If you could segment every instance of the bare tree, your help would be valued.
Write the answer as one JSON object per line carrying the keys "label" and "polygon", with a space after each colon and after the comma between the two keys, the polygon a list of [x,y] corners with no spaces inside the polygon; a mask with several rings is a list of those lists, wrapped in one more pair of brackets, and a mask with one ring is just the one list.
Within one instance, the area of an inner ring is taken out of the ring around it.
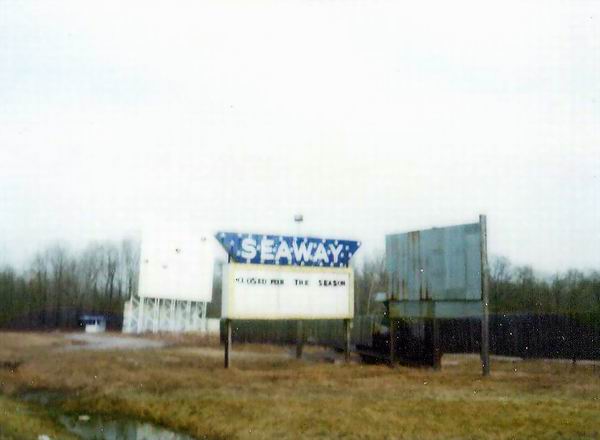
{"label": "bare tree", "polygon": [[65,273],[67,264],[68,256],[66,248],[60,244],[55,244],[46,251],[46,257],[49,265],[51,277],[51,291],[54,298],[54,327],[60,327],[61,323],[61,308],[63,304],[63,299],[65,287]]}
{"label": "bare tree", "polygon": [[490,271],[490,276],[493,281],[497,283],[504,283],[510,281],[512,277],[511,266],[510,261],[506,257],[500,256],[495,256],[491,258]]}
{"label": "bare tree", "polygon": [[111,308],[115,290],[115,286],[117,282],[116,278],[119,261],[119,253],[117,248],[113,243],[108,243],[103,247],[104,251],[104,260],[103,265],[105,285],[104,290],[104,294],[108,301],[108,307]]}
{"label": "bare tree", "polygon": [[356,270],[355,281],[356,290],[355,299],[355,309],[357,314],[364,315],[371,313],[373,295],[378,291],[386,291],[388,287],[387,274],[385,263],[385,253],[381,251],[377,251],[364,259],[360,268]]}
{"label": "bare tree", "polygon": [[138,276],[139,270],[140,246],[139,242],[132,239],[125,239],[121,241],[121,262],[122,276],[125,287],[125,294],[127,298],[131,298],[137,291]]}
{"label": "bare tree", "polygon": [[84,297],[95,301],[99,295],[99,284],[101,276],[103,261],[103,247],[96,243],[92,243],[84,249],[80,257],[79,274],[81,280]]}
{"label": "bare tree", "polygon": [[49,292],[48,265],[45,253],[37,253],[35,256],[31,265],[31,271],[30,286],[32,299],[30,301],[30,316],[36,315],[36,321],[40,323],[42,327],[46,327],[48,325],[47,316],[49,305]]}
{"label": "bare tree", "polygon": [[380,251],[375,253],[372,259],[365,262],[364,272],[369,274],[370,279],[368,284],[369,286],[368,291],[366,313],[367,315],[371,313],[371,306],[374,294],[378,291],[387,291],[388,287],[388,277],[386,269],[386,257],[385,253]]}

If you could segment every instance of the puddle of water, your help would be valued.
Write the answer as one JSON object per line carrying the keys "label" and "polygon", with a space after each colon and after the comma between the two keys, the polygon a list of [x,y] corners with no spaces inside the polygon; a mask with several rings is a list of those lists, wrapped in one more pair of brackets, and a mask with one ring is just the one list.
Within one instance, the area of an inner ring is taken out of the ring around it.
{"label": "puddle of water", "polygon": [[57,418],[63,426],[70,432],[85,440],[194,440],[192,437],[174,432],[146,423],[123,419],[118,419],[106,418],[98,416],[83,417],[66,415],[62,415]]}
{"label": "puddle of water", "polygon": [[66,397],[62,393],[45,390],[37,390],[24,393],[20,396],[22,400],[39,404],[46,407],[67,430],[84,440],[196,440],[192,437],[171,431],[152,424],[123,418],[115,418],[97,415],[72,415],[59,413],[56,409],[56,404]]}

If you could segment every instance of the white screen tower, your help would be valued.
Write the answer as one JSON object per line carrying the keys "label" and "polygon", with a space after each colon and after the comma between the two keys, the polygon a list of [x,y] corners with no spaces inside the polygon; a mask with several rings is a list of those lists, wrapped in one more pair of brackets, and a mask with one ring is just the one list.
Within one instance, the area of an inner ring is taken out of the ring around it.
{"label": "white screen tower", "polygon": [[173,332],[206,331],[207,326],[206,315],[207,304],[212,298],[212,291],[215,248],[210,232],[177,222],[172,222],[146,227],[142,237],[139,272],[138,294],[125,303],[123,331],[127,333],[135,333],[169,331]]}

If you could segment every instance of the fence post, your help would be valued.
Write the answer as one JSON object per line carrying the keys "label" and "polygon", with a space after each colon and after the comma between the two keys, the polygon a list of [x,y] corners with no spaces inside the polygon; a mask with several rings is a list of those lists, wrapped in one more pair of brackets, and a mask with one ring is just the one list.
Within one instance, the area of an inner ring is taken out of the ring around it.
{"label": "fence post", "polygon": [[490,373],[489,346],[489,273],[487,253],[487,223],[485,215],[480,215],[479,219],[481,235],[481,267],[482,289],[482,298],[483,308],[481,322],[481,350],[482,372],[483,376],[488,376]]}

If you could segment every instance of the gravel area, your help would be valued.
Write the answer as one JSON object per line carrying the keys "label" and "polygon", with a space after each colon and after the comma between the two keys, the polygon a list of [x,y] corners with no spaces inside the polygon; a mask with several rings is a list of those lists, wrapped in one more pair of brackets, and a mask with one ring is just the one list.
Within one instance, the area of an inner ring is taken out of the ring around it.
{"label": "gravel area", "polygon": [[123,349],[127,350],[136,349],[141,349],[160,348],[166,346],[165,342],[137,337],[130,337],[105,333],[103,334],[77,333],[79,334],[68,334],[64,337],[73,343],[61,349],[66,351],[89,350],[116,350]]}

